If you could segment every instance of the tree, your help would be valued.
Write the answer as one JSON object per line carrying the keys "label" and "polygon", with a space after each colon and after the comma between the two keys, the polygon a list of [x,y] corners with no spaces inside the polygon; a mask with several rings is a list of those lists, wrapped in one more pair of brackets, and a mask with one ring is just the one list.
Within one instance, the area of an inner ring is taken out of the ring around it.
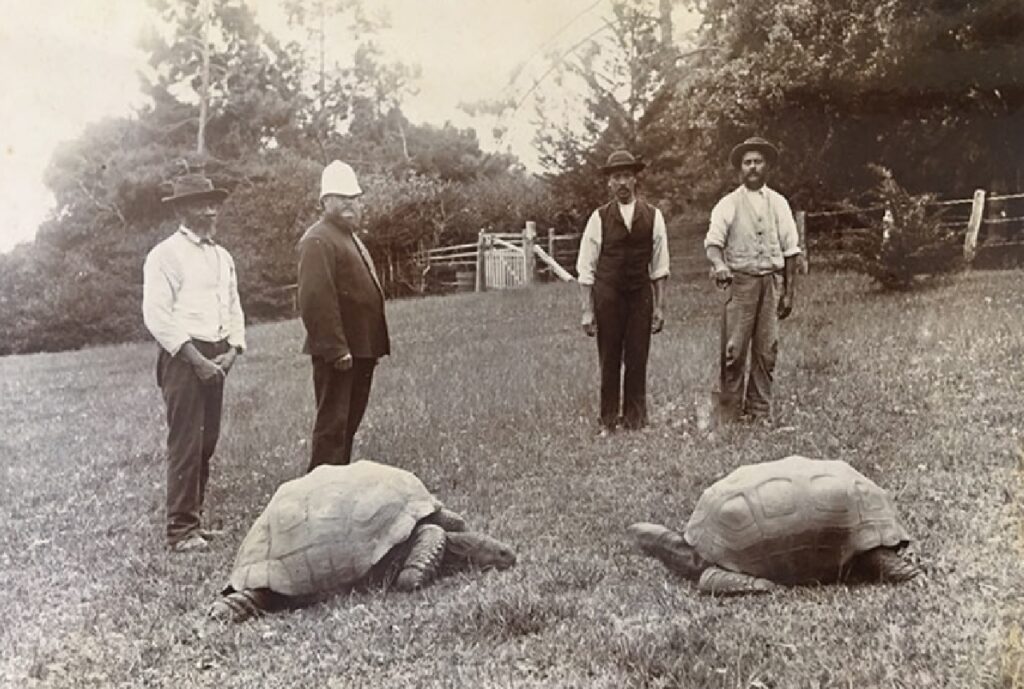
{"label": "tree", "polygon": [[619,0],[614,2],[606,30],[594,36],[570,55],[556,57],[560,61],[556,84],[566,100],[574,98],[581,89],[585,95],[583,111],[557,122],[547,115],[549,94],[542,95],[537,107],[539,127],[536,143],[542,163],[557,194],[579,215],[607,200],[607,193],[600,181],[599,168],[612,150],[625,147],[650,163],[643,180],[643,193],[660,205],[678,198],[674,174],[681,161],[678,155],[669,154],[689,132],[667,117],[677,97],[677,88],[686,73],[678,64],[682,55],[671,38],[671,17],[662,1],[657,7],[643,0]]}

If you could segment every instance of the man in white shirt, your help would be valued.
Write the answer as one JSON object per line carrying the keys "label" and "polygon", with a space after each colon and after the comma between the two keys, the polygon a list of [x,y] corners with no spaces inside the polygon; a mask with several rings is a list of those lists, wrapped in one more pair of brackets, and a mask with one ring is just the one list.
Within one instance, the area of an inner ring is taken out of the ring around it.
{"label": "man in white shirt", "polygon": [[664,323],[664,284],[669,272],[669,258],[665,222],[661,211],[636,197],[637,173],[646,166],[625,150],[612,152],[602,168],[614,200],[592,212],[582,238],[577,262],[582,308],[582,327],[587,336],[596,336],[601,376],[600,393],[600,422],[602,435],[614,430],[621,424],[628,429],[638,429],[647,424],[646,391],[646,371],[651,335],[660,332]]}
{"label": "man in white shirt", "polygon": [[168,436],[166,535],[169,547],[177,553],[206,549],[215,532],[201,528],[201,516],[210,463],[219,436],[224,381],[238,354],[245,349],[244,316],[239,300],[234,262],[228,252],[214,242],[218,209],[228,193],[200,174],[188,174],[174,181],[172,195],[162,200],[173,209],[180,227],[148,253],[144,266],[143,315],[145,324],[160,346],[156,377],[166,405]]}
{"label": "man in white shirt", "polygon": [[[773,376],[778,346],[778,320],[787,318],[792,311],[797,259],[801,252],[796,224],[788,202],[782,195],[765,185],[767,174],[777,163],[778,151],[774,145],[760,137],[752,137],[732,149],[730,161],[739,174],[742,184],[724,197],[713,208],[704,244],[716,285],[730,290],[723,314],[723,354],[720,399],[725,417],[735,419],[744,414],[754,420],[770,421]],[[744,375],[748,350],[750,355],[749,377]]]}

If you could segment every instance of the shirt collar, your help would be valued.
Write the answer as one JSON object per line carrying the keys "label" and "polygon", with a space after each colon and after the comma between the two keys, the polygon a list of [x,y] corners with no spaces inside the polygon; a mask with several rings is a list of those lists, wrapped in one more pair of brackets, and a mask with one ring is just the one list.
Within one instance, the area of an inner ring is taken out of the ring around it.
{"label": "shirt collar", "polygon": [[215,247],[216,243],[211,239],[201,237],[183,224],[179,226],[179,232],[185,236],[191,243],[198,245],[207,244]]}

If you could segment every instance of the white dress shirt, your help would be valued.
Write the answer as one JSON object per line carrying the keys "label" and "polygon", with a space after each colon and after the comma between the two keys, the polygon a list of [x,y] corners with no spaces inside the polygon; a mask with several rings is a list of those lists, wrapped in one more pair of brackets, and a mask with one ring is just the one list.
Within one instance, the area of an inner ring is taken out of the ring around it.
{"label": "white dress shirt", "polygon": [[[585,285],[593,285],[602,242],[602,225],[599,210],[595,210],[589,218],[582,237],[577,262],[578,283]],[[653,226],[653,242],[652,255],[649,264],[649,274],[652,281],[667,277],[669,273],[669,257],[666,226],[661,210],[653,208],[654,213]],[[627,204],[617,204],[627,229],[631,229],[635,206],[635,200]]]}
{"label": "white dress shirt", "polygon": [[202,238],[182,225],[179,230],[153,248],[148,254],[144,264],[143,317],[145,325],[160,345],[171,355],[177,354],[183,344],[192,339],[214,342],[226,339],[231,346],[245,349],[244,316],[238,295],[235,265],[230,255],[223,247]]}

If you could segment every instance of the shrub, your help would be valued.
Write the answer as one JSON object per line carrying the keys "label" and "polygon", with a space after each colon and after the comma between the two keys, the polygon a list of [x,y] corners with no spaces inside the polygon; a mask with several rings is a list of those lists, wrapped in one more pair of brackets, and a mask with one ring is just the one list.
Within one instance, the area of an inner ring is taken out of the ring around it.
{"label": "shrub", "polygon": [[935,198],[933,194],[912,195],[899,185],[891,171],[881,166],[874,165],[870,168],[879,176],[879,182],[873,194],[885,211],[882,216],[868,219],[870,229],[854,245],[856,267],[874,278],[885,290],[906,290],[916,285],[918,276],[928,278],[954,271],[962,266],[962,258],[955,234],[942,221],[942,209],[934,207]]}

